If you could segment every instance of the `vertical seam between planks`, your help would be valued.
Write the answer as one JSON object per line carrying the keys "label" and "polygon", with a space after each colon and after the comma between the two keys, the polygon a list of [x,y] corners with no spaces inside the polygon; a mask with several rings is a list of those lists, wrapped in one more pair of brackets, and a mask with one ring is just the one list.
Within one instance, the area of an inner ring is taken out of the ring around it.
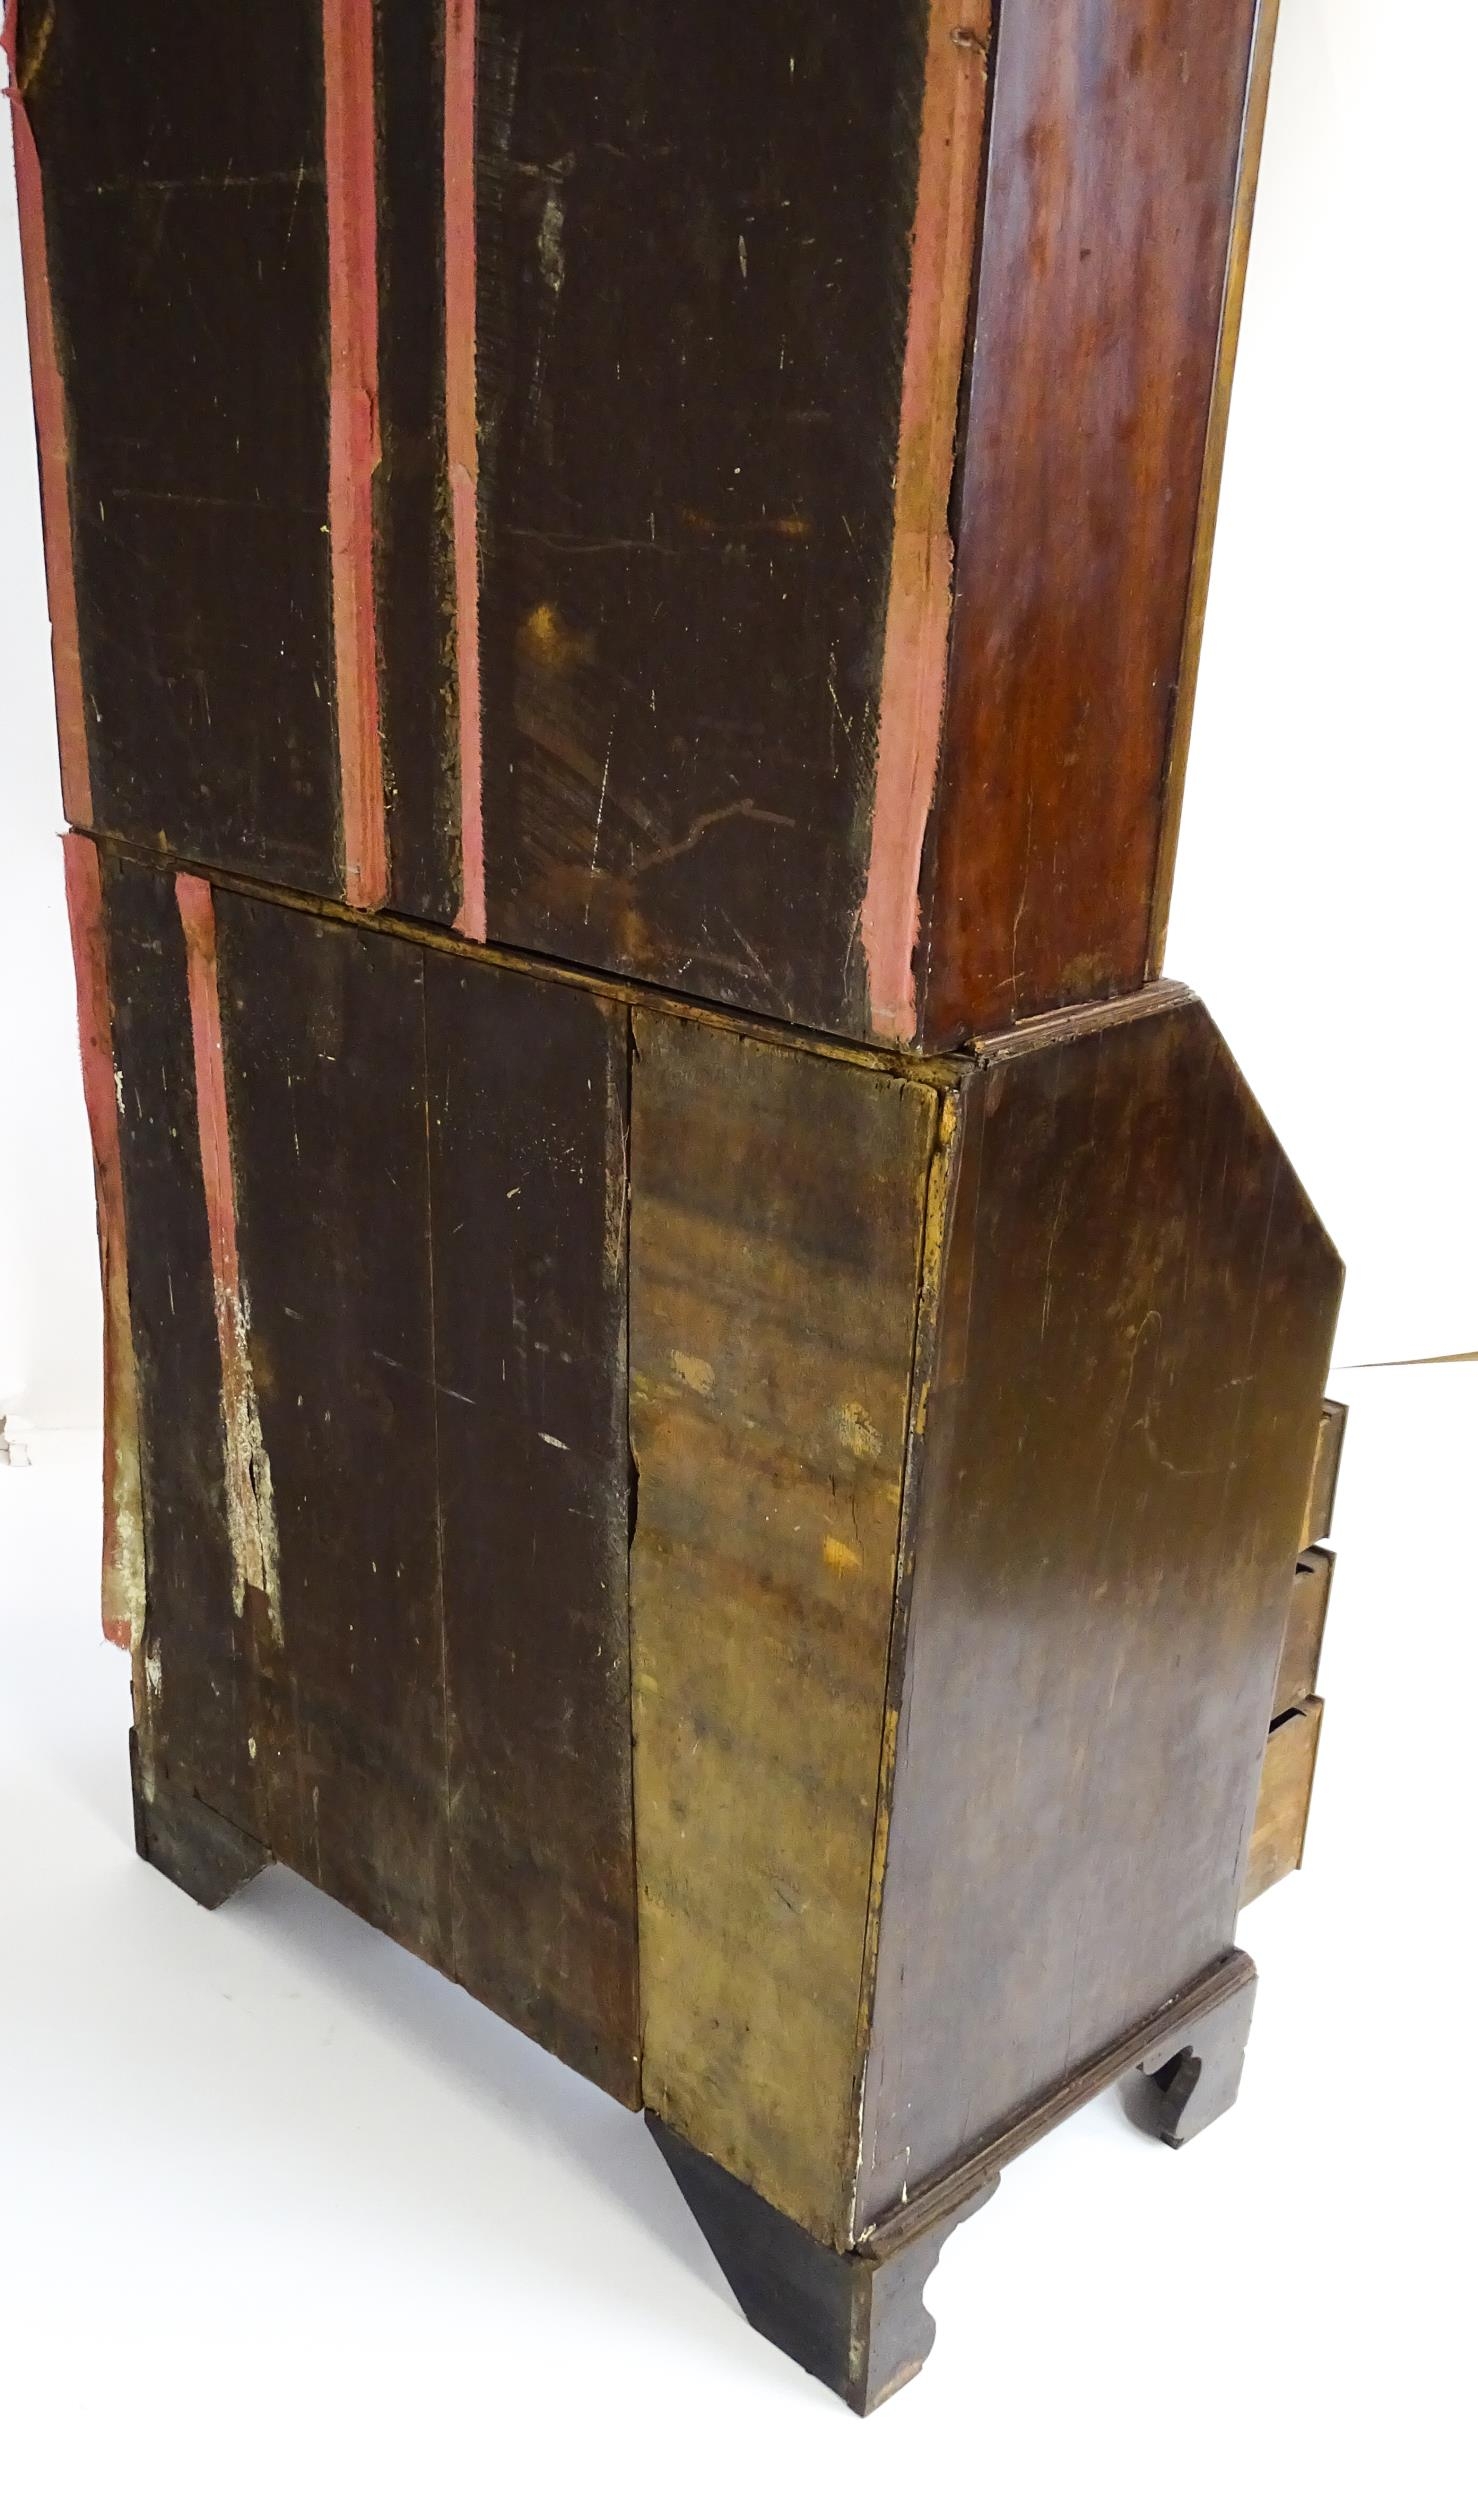
{"label": "vertical seam between planks", "polygon": [[433,1494],[436,1546],[436,1607],[443,1752],[443,1828],[446,1874],[445,1968],[455,1978],[458,1966],[456,1870],[453,1840],[451,1711],[445,1567],[444,1497],[440,1433],[440,1378],[435,1267],[431,1081],[429,1049],[426,963],[418,965],[424,1148],[424,1190],[431,1391]]}

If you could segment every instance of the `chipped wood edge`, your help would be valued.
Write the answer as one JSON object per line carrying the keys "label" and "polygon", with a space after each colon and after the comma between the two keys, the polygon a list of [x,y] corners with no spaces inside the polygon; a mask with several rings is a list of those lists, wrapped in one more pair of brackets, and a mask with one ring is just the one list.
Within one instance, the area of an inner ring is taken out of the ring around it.
{"label": "chipped wood edge", "polygon": [[210,886],[199,877],[178,875],[174,886],[184,938],[200,1155],[220,1359],[227,1524],[233,1564],[233,1604],[238,1617],[244,1613],[248,1587],[265,1598],[273,1639],[280,1644],[282,1629],[278,1548],[270,1466],[263,1442],[249,1347],[249,1312],[240,1269],[235,1184],[232,1163],[218,979],[214,903]]}
{"label": "chipped wood edge", "polygon": [[1184,796],[1234,375],[1240,332],[1258,176],[1269,97],[1273,52],[1280,0],[1259,0],[1251,41],[1233,214],[1226,264],[1217,361],[1203,456],[1192,563],[1175,697],[1171,742],[1165,777],[1145,964],[1145,979],[1156,978],[1163,966]]}

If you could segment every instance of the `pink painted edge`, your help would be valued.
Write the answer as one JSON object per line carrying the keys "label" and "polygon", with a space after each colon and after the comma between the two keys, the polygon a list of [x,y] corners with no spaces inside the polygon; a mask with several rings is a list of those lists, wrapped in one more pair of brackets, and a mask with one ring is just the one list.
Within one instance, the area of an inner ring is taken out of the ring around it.
{"label": "pink painted edge", "polygon": [[46,245],[43,183],[39,157],[20,81],[17,57],[17,0],[9,0],[0,34],[0,47],[8,64],[23,283],[41,483],[42,519],[63,803],[68,822],[87,826],[93,817],[72,542],[70,481],[65,401],[57,349]]}
{"label": "pink painted edge", "polygon": [[487,936],[484,845],[478,542],[477,528],[479,460],[476,389],[476,0],[446,0],[443,145],[445,397],[453,556],[461,867],[461,903],[455,926],[479,942]]}
{"label": "pink painted edge", "polygon": [[918,1029],[914,966],[924,843],[934,794],[943,721],[952,595],[953,549],[947,518],[977,219],[977,193],[985,115],[986,50],[991,22],[991,0],[931,0],[894,503],[894,551],[884,638],[871,853],[860,920],[873,1031],[890,1041],[909,1041]]}
{"label": "pink painted edge", "polygon": [[373,0],[322,0],[330,338],[329,526],[346,901],[360,909],[375,910],[387,899],[388,875],[375,613],[373,479],[379,461],[377,216]]}
{"label": "pink painted edge", "polygon": [[137,1629],[127,1599],[125,1552],[130,1539],[122,1517],[120,1442],[133,1433],[132,1345],[128,1329],[126,1223],[100,865],[94,843],[84,834],[63,836],[64,876],[75,973],[83,1089],[92,1146],[105,1320],[103,1631],[109,1643],[131,1651]]}

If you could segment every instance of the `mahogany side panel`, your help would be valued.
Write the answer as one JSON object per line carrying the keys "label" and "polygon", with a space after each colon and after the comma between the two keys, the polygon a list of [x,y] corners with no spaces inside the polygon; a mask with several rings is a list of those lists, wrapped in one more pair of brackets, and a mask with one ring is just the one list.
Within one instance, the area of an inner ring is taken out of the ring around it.
{"label": "mahogany side panel", "polygon": [[1244,127],[1258,0],[1005,0],[999,14],[971,375],[957,484],[958,541],[951,672],[919,966],[922,1038],[933,1045],[1137,986],[1146,976],[1202,495],[1218,383],[1229,265],[1244,197]]}
{"label": "mahogany side panel", "polygon": [[969,1093],[928,1418],[865,2102],[859,2222],[887,2212],[1172,1994],[1231,1944],[1340,1280],[1339,1263],[1203,1009],[1181,994],[986,1057]]}

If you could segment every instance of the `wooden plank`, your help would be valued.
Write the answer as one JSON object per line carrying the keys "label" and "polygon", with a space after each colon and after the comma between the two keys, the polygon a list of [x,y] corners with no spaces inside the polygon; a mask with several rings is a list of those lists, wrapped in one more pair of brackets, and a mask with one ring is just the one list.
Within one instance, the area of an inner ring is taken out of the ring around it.
{"label": "wooden plank", "polygon": [[1306,1507],[1303,1522],[1302,1543],[1305,1548],[1325,1542],[1331,1533],[1348,1410],[1341,1402],[1326,1398],[1323,1402]]}
{"label": "wooden plank", "polygon": [[1340,1275],[1339,1264],[1202,1008],[1184,998],[987,1055],[967,1101],[927,1428],[865,2101],[859,2226],[912,2196],[1229,1948]]}
{"label": "wooden plank", "polygon": [[924,916],[922,1035],[935,1045],[1046,1009],[1130,989],[1144,979],[1211,415],[1236,217],[1257,0],[1042,0],[1003,0],[999,16],[973,358],[960,473],[958,567],[933,873]]}
{"label": "wooden plank", "polygon": [[[867,873],[894,507],[930,0],[875,0],[862,24],[845,0],[758,0],[738,13],[674,17],[666,0],[637,0],[615,13],[600,0],[482,0],[478,33],[478,362],[488,930],[501,938],[811,1025],[867,1032],[866,965],[857,927]],[[946,43],[941,64],[953,81],[970,65]]]}
{"label": "wooden plank", "polygon": [[1315,1689],[1336,1557],[1327,1549],[1314,1547],[1299,1555],[1279,1663],[1271,1717],[1275,1720],[1309,1696]]}
{"label": "wooden plank", "polygon": [[436,1382],[427,1221],[422,969],[418,951],[299,913],[219,895],[217,929],[241,1260],[249,1314],[250,1359],[274,1493],[284,1661],[292,1714],[276,1737],[291,1749],[292,1797],[263,1839],[279,1857],[427,1959],[445,1962],[450,1916],[446,1792],[446,1706],[437,1511]]}
{"label": "wooden plank", "polygon": [[142,0],[126,10],[91,0],[43,11],[27,0],[21,22],[29,122],[40,158],[47,258],[71,444],[71,515],[91,779],[91,822],[158,843],[162,827],[178,854],[254,868],[315,893],[340,891],[328,540],[324,107],[318,14],[289,0],[234,11],[182,11],[169,0]]}
{"label": "wooden plank", "polygon": [[226,1417],[187,983],[185,935],[171,878],[105,858],[103,880],[119,1143],[130,1257],[128,1283],[143,1519],[143,1585],[134,1602],[142,1671],[136,1686],[143,1772],[158,1768],[248,1831],[258,1828],[261,1784],[251,1743],[262,1718],[263,1625],[240,1585],[228,1503]]}
{"label": "wooden plank", "polygon": [[408,11],[391,0],[375,0],[374,34],[379,106],[378,197],[378,405],[381,455],[374,473],[375,571],[391,905],[419,918],[451,922],[462,900],[456,689],[452,632],[454,593],[448,466],[442,159],[444,64],[440,11]]}
{"label": "wooden plank", "polygon": [[158,1770],[626,2101],[639,2099],[626,1568],[629,1509],[625,1360],[626,1010],[584,993],[110,859],[107,891],[122,1168],[133,1235],[133,1344],[139,1379],[148,1593],[142,1640],[143,1775]]}
{"label": "wooden plank", "polygon": [[627,1013],[603,1001],[441,955],[424,958],[431,1258],[452,1859],[451,1966],[464,1985],[631,2106],[639,2102],[627,1574],[629,1504],[625,1339]]}
{"label": "wooden plank", "polygon": [[918,1086],[653,1014],[636,1014],[632,1105],[631,1428],[639,1501],[631,1564],[636,1794],[646,2101],[664,2120],[820,2238],[839,2234],[855,2115],[859,2002],[867,1928],[925,1194],[938,1117],[935,1096]]}
{"label": "wooden plank", "polygon": [[1276,1723],[1269,1734],[1261,1775],[1255,1822],[1242,1895],[1244,1906],[1301,1865],[1322,1721],[1323,1702],[1312,1695]]}

